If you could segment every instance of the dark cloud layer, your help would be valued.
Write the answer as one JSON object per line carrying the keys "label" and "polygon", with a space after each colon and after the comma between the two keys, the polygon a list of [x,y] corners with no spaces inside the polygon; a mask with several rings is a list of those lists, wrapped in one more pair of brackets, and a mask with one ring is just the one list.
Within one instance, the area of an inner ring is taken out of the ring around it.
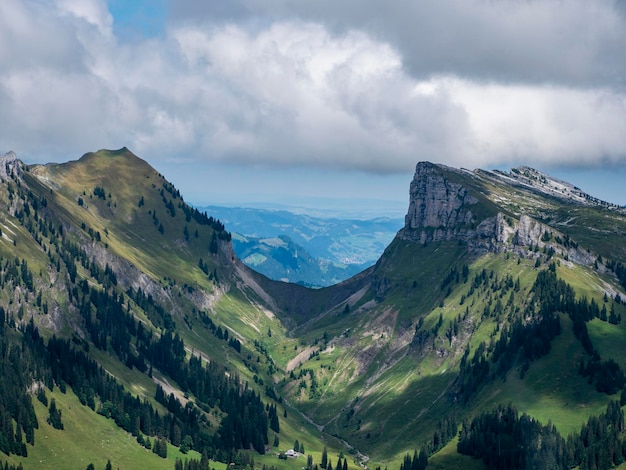
{"label": "dark cloud layer", "polygon": [[474,80],[493,80],[502,82],[555,83],[571,86],[625,87],[626,60],[622,51],[626,50],[626,8],[622,1],[591,2],[587,0],[562,1],[558,0],[531,1],[517,0],[426,0],[417,2],[410,0],[392,0],[385,2],[366,0],[306,0],[295,2],[287,0],[234,0],[227,2],[198,2],[194,0],[178,0],[170,4],[173,21],[184,21],[221,23],[226,22],[249,24],[286,20],[314,21],[323,24],[339,35],[356,28],[393,45],[402,54],[404,67],[415,77],[420,79],[434,75],[454,75]]}

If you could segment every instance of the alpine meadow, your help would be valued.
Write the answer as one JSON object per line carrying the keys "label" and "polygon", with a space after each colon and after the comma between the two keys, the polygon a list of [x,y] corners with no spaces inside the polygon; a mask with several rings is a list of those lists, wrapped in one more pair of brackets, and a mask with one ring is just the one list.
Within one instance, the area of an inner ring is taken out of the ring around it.
{"label": "alpine meadow", "polygon": [[78,160],[60,164],[25,164],[12,152],[0,158],[0,462],[1,468],[240,469],[410,470],[431,469],[602,469],[626,466],[626,431],[623,408],[626,404],[626,210],[590,195],[571,184],[523,165],[508,172],[460,169],[417,161],[404,225],[374,265],[338,284],[316,289],[270,279],[244,264],[235,254],[230,230],[217,218],[186,203],[179,190],[148,163],[124,148],[87,153]]}

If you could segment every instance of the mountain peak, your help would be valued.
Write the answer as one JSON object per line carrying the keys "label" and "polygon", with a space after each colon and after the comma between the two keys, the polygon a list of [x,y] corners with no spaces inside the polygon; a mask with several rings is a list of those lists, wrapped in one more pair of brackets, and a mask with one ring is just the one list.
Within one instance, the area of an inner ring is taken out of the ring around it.
{"label": "mountain peak", "polygon": [[479,178],[472,172],[427,162],[419,162],[416,167],[415,175],[410,185],[410,200],[408,212],[405,218],[405,227],[398,233],[401,239],[423,243],[457,239],[466,241],[473,240],[480,240],[479,244],[490,243],[496,232],[496,217],[498,213],[493,204],[483,194]]}
{"label": "mountain peak", "polygon": [[517,186],[521,186],[546,195],[563,199],[569,202],[586,205],[617,208],[618,206],[602,200],[588,194],[576,186],[572,184],[554,177],[528,166],[519,166],[512,169],[510,172],[495,170],[492,173],[509,183]]}
{"label": "mountain peak", "polygon": [[14,151],[9,151],[4,155],[0,156],[0,177],[7,178],[9,173],[14,171],[15,165],[17,161],[17,156]]}

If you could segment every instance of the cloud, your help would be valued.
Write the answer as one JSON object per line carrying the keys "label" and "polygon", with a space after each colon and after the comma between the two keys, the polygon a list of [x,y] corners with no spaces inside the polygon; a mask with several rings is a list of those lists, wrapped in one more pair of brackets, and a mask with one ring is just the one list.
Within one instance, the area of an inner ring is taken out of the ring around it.
{"label": "cloud", "polygon": [[[0,4],[0,104],[4,122],[0,130],[0,146],[39,161],[73,158],[88,150],[126,146],[152,161],[221,162],[280,167],[310,167],[383,173],[411,171],[418,160],[429,160],[471,167],[523,161],[538,161],[623,164],[626,160],[626,95],[614,77],[625,64],[608,53],[623,39],[623,26],[611,8],[595,7],[598,24],[579,26],[580,44],[571,44],[571,29],[584,12],[591,16],[592,3],[574,2],[575,9],[549,32],[556,2],[471,2],[454,13],[434,2],[406,3],[391,3],[386,9],[366,2],[359,10],[349,1],[336,6],[336,19],[330,20],[330,2],[302,2],[298,10],[278,0],[268,9],[255,2],[181,2],[163,35],[126,42],[115,35],[112,18],[101,0],[56,2],[4,0]],[[539,48],[536,53],[526,51],[515,65],[514,55],[530,44]],[[561,43],[539,47],[548,34],[555,40],[562,33]],[[220,3],[222,11],[191,10]],[[190,21],[210,13],[214,21]],[[551,55],[562,48],[563,54],[548,64]]]}
{"label": "cloud", "polygon": [[228,2],[199,2],[192,0],[175,0],[170,7],[173,22],[209,22],[219,24],[231,22],[249,24],[297,19],[319,23],[340,35],[355,28],[391,45],[400,53],[405,68],[416,80],[438,75],[453,75],[472,80],[496,80],[501,82],[548,83],[569,86],[626,86],[626,62],[621,51],[626,50],[626,10],[622,1],[593,2],[588,0],[572,0],[565,3],[560,0],[525,1],[519,0],[393,0],[382,2],[374,0],[304,0],[296,2],[288,0],[232,0]]}
{"label": "cloud", "polygon": [[617,165],[626,163],[626,95],[604,88],[583,89],[543,86],[484,84],[453,79],[443,82],[458,104],[467,111],[472,136],[469,157],[475,165],[490,165],[520,162],[569,166],[586,166]]}

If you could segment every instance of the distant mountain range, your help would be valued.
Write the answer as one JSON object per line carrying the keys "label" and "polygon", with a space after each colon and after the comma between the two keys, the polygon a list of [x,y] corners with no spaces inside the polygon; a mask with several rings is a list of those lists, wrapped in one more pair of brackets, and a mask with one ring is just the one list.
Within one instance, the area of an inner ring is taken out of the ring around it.
{"label": "distant mountain range", "polygon": [[278,210],[215,206],[197,207],[220,219],[228,231],[233,232],[233,248],[238,257],[249,266],[271,278],[314,287],[328,286],[343,281],[374,264],[405,222],[402,218],[380,217],[368,220],[317,217],[287,210]]}

